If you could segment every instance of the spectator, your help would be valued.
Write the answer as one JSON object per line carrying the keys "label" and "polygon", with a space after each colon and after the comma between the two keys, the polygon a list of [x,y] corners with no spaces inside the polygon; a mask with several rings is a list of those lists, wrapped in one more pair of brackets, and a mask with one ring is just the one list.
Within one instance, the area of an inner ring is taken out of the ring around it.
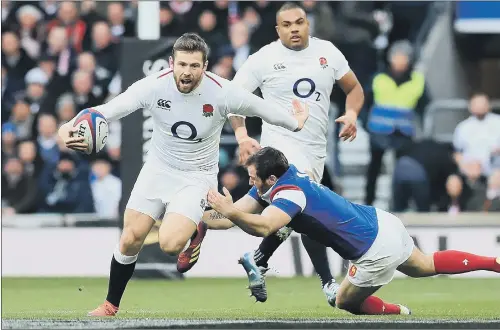
{"label": "spectator", "polygon": [[244,181],[243,183],[241,179],[238,175],[233,169],[228,169],[230,170],[225,171],[220,180],[222,186],[229,190],[234,199],[238,199],[244,196],[248,191],[248,186]]}
{"label": "spectator", "polygon": [[40,185],[39,187],[42,199],[39,212],[54,213],[90,213],[94,212],[94,204],[87,171],[81,171],[76,165],[77,162],[73,153],[62,152],[58,161],[56,164],[47,164],[42,173],[40,179]]}
{"label": "spectator", "polygon": [[2,113],[1,118],[2,124],[7,121],[10,117],[12,108],[16,102],[17,99],[21,98],[24,93],[24,88],[25,88],[23,80],[13,80],[9,79],[8,74],[6,68],[2,66],[2,77],[1,88],[2,86],[1,109]]}
{"label": "spectator", "polygon": [[115,42],[119,41],[121,37],[135,37],[135,27],[133,23],[129,20],[125,18],[125,12],[123,3],[119,2],[110,2],[107,7],[107,20],[111,27],[111,32]]}
{"label": "spectator", "polygon": [[95,176],[95,180],[91,184],[92,191],[96,212],[100,218],[109,219],[119,219],[119,203],[121,199],[122,187],[121,180],[115,176],[111,174],[111,165],[108,160],[102,157],[96,160],[92,166],[92,172]]}
{"label": "spectator", "polygon": [[38,65],[40,69],[44,72],[47,77],[48,82],[45,86],[45,92],[46,94],[42,105],[40,111],[54,114],[55,104],[60,95],[71,90],[70,77],[68,76],[60,76],[56,70],[57,57],[48,55],[47,53],[43,53],[39,59]]}
{"label": "spectator", "polygon": [[43,11],[44,15],[46,21],[50,21],[56,18],[58,9],[56,0],[42,0],[44,1],[40,1],[40,5]]}
{"label": "spectator", "polygon": [[35,178],[24,171],[22,162],[17,158],[10,158],[3,167],[2,176],[2,215],[12,215],[18,213],[32,213],[36,211],[37,193],[37,183]]}
{"label": "spectator", "polygon": [[45,33],[43,25],[39,22],[43,20],[43,15],[39,8],[32,5],[24,5],[17,10],[17,19],[19,24],[18,33],[20,36],[22,48],[26,51],[29,56],[34,59],[39,57],[41,49],[41,43],[44,41]]}
{"label": "spectator", "polygon": [[331,40],[333,37],[331,22],[334,20],[332,10],[329,5],[325,2],[317,2],[313,0],[307,0],[302,2],[302,4],[306,12],[307,16],[310,26],[311,35],[319,38],[327,40]]}
{"label": "spectator", "polygon": [[31,113],[36,114],[39,112],[43,104],[46,94],[45,86],[49,83],[49,79],[46,73],[40,68],[36,67],[28,72],[25,77],[25,83],[27,87],[25,101],[29,104]]}
{"label": "spectator", "polygon": [[[471,116],[459,124],[455,130],[453,140],[455,151],[454,157],[460,172],[449,180],[453,183],[449,183],[452,189],[448,191],[451,198],[463,195],[466,200],[474,195],[476,189],[486,185],[488,178],[493,172],[493,159],[500,154],[500,124],[500,116],[495,114],[490,113],[490,104],[487,96],[479,93],[472,96],[469,103],[469,109]],[[463,210],[463,204],[461,207],[457,211]]]}
{"label": "spectator", "polygon": [[212,11],[207,9],[202,12],[198,19],[199,30],[198,32],[200,36],[204,38],[212,50],[211,54],[209,54],[209,63],[215,62],[216,59],[215,56],[219,48],[228,43],[227,37],[220,30],[216,30],[217,22],[217,17]]}
{"label": "spectator", "polygon": [[172,10],[168,5],[168,3],[162,3],[160,10],[160,33],[162,37],[170,37],[174,38],[179,36],[182,34],[183,28],[178,18],[174,14]]}
{"label": "spectator", "polygon": [[57,130],[57,123],[56,119],[53,115],[47,114],[41,114],[38,119],[38,131],[39,135],[37,139],[38,149],[43,160],[47,164],[56,164],[59,158],[59,152]]}
{"label": "spectator", "polygon": [[490,177],[488,183],[488,187],[486,195],[486,198],[483,209],[488,212],[500,212],[500,170],[496,170]]}
{"label": "spectator", "polygon": [[58,11],[57,18],[53,20],[48,23],[47,28],[50,34],[52,29],[56,27],[60,27],[64,28],[66,36],[69,41],[71,45],[79,54],[83,49],[83,44],[85,36],[87,32],[87,25],[84,21],[79,18],[78,10],[75,3],[70,1],[64,1],[60,3]]}
{"label": "spectator", "polygon": [[76,54],[74,49],[69,45],[66,29],[62,27],[53,27],[50,31],[48,35],[47,42],[47,47],[45,53],[49,56],[54,58],[56,63],[56,71],[58,75],[63,77],[67,76],[71,73],[73,68],[72,66],[75,59]]}
{"label": "spectator", "polygon": [[23,100],[19,100],[14,106],[12,111],[11,122],[15,127],[17,138],[22,139],[32,139],[35,135],[35,116],[31,113],[29,105]]}
{"label": "spectator", "polygon": [[72,94],[63,94],[58,100],[56,106],[56,112],[58,120],[58,127],[68,122],[75,117],[76,113],[76,106]]}
{"label": "spectator", "polygon": [[104,22],[97,22],[92,29],[93,50],[95,61],[95,76],[99,82],[98,86],[103,89],[95,91],[95,96],[105,99],[108,94],[108,87],[115,74],[117,74],[119,67],[119,46],[112,42],[112,35],[109,26]]}
{"label": "spectator", "polygon": [[16,128],[14,124],[10,123],[6,123],[2,125],[2,146],[1,150],[2,160],[2,164],[9,158],[16,156],[16,139],[17,141],[16,132]]}
{"label": "spectator", "polygon": [[452,156],[452,151],[448,145],[439,143],[432,140],[424,140],[413,144],[397,162],[394,170],[392,195],[393,207],[393,212],[402,212],[408,209],[410,200],[415,201],[416,211],[421,212],[430,212],[432,204],[436,204],[446,196],[446,179],[456,171],[456,166]]}
{"label": "spectator", "polygon": [[74,73],[72,79],[72,83],[74,98],[75,103],[78,111],[103,103],[104,98],[102,96],[98,98],[92,93],[93,85],[93,78],[91,73],[85,71],[79,70]]}
{"label": "spectator", "polygon": [[19,158],[23,164],[24,170],[28,175],[38,179],[40,173],[43,168],[43,160],[40,156],[38,152],[36,144],[30,140],[23,140],[18,145],[18,154]]}
{"label": "spectator", "polygon": [[368,168],[365,201],[367,205],[372,205],[375,199],[375,192],[377,179],[380,173],[383,156],[386,150],[395,149],[397,159],[401,155],[405,148],[410,144],[415,133],[415,122],[416,114],[422,115],[424,109],[428,102],[424,75],[413,70],[411,63],[413,48],[408,42],[400,42],[393,45],[389,54],[391,63],[390,69],[386,72],[377,74],[374,78],[370,89],[366,92],[365,105],[370,111],[370,116],[368,124],[368,129],[370,133],[370,150],[371,158]]}
{"label": "spectator", "polygon": [[20,48],[20,42],[18,37],[15,33],[11,32],[4,32],[2,35],[2,46],[1,44],[2,51],[1,56],[2,66],[7,69],[7,72],[10,80],[23,80],[27,72],[35,66],[35,62],[26,52],[23,48]]}
{"label": "spectator", "polygon": [[244,22],[240,21],[231,25],[229,31],[229,37],[231,45],[235,53],[233,60],[233,67],[236,72],[243,64],[247,60],[248,56],[254,52],[254,50],[249,43],[249,30],[247,26]]}

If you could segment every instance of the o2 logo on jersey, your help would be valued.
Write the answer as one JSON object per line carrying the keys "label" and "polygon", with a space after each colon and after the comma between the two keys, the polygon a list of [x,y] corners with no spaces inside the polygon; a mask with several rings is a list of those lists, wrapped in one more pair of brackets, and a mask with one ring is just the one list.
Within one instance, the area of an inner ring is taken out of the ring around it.
{"label": "o2 logo on jersey", "polygon": [[[321,94],[320,93],[316,91],[316,85],[314,81],[312,79],[308,78],[301,78],[296,81],[293,86],[293,94],[300,98],[307,98],[314,94],[316,97],[315,101],[320,101]],[[303,88],[298,89],[300,88],[298,87],[305,86],[309,85],[307,91],[308,92],[303,93]]]}
{"label": "o2 logo on jersey", "polygon": [[[198,143],[202,141],[201,137],[197,139],[197,131],[194,125],[188,122],[184,121],[179,121],[172,125],[171,130],[172,135],[177,138],[184,140],[191,141],[195,141],[193,142]],[[179,126],[186,126],[190,129],[191,133],[189,137],[185,137],[179,136],[178,131],[177,133]]]}

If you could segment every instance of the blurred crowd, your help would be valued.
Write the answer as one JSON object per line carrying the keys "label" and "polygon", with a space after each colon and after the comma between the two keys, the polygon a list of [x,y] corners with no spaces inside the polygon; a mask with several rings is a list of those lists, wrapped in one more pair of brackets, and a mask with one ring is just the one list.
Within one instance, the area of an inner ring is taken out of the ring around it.
{"label": "blurred crowd", "polygon": [[[119,74],[120,44],[122,37],[136,37],[137,1],[118,2],[70,1],[2,1],[2,97],[1,110],[2,132],[2,213],[7,214],[42,212],[47,213],[96,213],[103,218],[118,218],[118,207],[121,197],[120,164],[121,123],[112,123],[106,149],[98,155],[90,158],[69,151],[57,140],[57,128],[83,109],[106,102],[121,92],[121,79]],[[429,7],[429,2],[366,2],[360,1],[322,2],[302,1],[311,24],[311,35],[331,41],[344,53],[356,75],[367,91],[367,106],[360,119],[370,132],[370,107],[378,101],[372,78],[378,72],[384,72],[399,83],[412,80],[413,49]],[[176,37],[187,31],[196,31],[210,44],[209,70],[230,80],[249,55],[276,39],[275,14],[282,2],[268,1],[240,2],[220,0],[199,2],[185,1],[161,2],[160,17],[162,37]],[[408,174],[403,166],[415,166],[414,158],[418,161],[420,144],[396,131],[391,133],[371,132],[371,161],[368,172],[367,203],[373,202],[376,181],[386,149],[407,150],[398,154],[394,188],[405,192],[396,195],[415,199],[414,185],[407,183],[419,179],[428,183],[427,193],[434,192],[436,185],[442,188],[441,198],[448,198],[441,210],[466,209],[478,181],[486,185],[483,192],[493,199],[500,197],[499,175],[493,169],[484,169],[484,158],[473,158],[479,153],[463,136],[480,125],[472,123],[475,114],[463,124],[458,128],[455,146],[460,152],[449,164],[447,180],[436,183],[433,178],[443,179],[441,172],[408,178],[397,171]],[[229,189],[236,199],[249,189],[245,172],[237,163],[236,146],[222,146],[220,156],[220,183]],[[260,119],[247,119],[249,134],[256,137],[260,132]],[[345,95],[337,88],[332,95],[332,101],[340,109],[344,109]],[[424,90],[414,105],[419,115],[429,101]],[[337,174],[326,172],[325,184],[334,187],[330,179]],[[400,198],[394,205],[404,210],[408,202]],[[468,165],[471,158],[482,165],[478,175],[478,165]],[[478,107],[477,101],[471,101],[471,113]],[[232,134],[229,123],[224,129],[225,133]],[[488,114],[488,122],[496,120],[493,114]],[[482,111],[488,108],[483,97]]]}

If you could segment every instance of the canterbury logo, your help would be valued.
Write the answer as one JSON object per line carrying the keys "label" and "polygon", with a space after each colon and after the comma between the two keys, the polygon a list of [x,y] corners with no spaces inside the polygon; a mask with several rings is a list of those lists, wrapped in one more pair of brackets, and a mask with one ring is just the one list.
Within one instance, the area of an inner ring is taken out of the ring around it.
{"label": "canterbury logo", "polygon": [[163,108],[169,110],[171,109],[171,101],[167,100],[159,99],[157,102],[157,106],[161,108]]}
{"label": "canterbury logo", "polygon": [[274,70],[278,71],[279,70],[285,70],[286,68],[283,63],[278,63],[273,65],[274,69]]}

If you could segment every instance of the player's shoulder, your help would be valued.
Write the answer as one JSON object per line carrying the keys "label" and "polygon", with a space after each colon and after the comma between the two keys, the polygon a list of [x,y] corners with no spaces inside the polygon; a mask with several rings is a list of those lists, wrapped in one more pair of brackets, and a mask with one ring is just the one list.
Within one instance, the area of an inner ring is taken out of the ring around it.
{"label": "player's shoulder", "polygon": [[304,190],[301,186],[300,182],[293,180],[286,180],[283,182],[278,184],[273,187],[269,197],[271,201],[282,199],[288,200],[293,202],[303,208],[305,207],[307,199]]}
{"label": "player's shoulder", "polygon": [[229,84],[230,82],[229,80],[222,77],[210,71],[205,71],[205,77],[209,79],[210,84],[207,85],[209,86],[221,88],[222,88]]}
{"label": "player's shoulder", "polygon": [[280,46],[280,41],[276,40],[262,47],[257,51],[250,55],[248,59],[254,62],[255,63],[259,63],[266,62],[272,60],[274,56],[278,53]]}
{"label": "player's shoulder", "polygon": [[173,70],[169,68],[167,68],[160,71],[153,73],[151,73],[143,78],[139,80],[134,83],[134,86],[139,87],[151,89],[152,87],[161,85],[164,86],[166,82],[170,82],[171,81],[167,78],[171,78],[173,74]]}
{"label": "player's shoulder", "polygon": [[329,56],[340,57],[338,56],[343,56],[341,51],[330,41],[313,37],[311,37],[310,40],[311,45],[314,47],[315,51],[324,52],[326,52]]}

